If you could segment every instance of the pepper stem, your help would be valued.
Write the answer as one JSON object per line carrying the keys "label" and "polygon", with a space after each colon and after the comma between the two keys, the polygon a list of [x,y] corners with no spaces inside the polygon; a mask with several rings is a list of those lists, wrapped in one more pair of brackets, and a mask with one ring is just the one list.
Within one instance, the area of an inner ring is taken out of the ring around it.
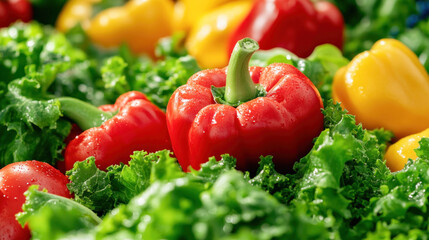
{"label": "pepper stem", "polygon": [[256,87],[254,83],[251,78],[248,67],[250,58],[255,51],[259,49],[259,45],[255,40],[248,38],[244,38],[236,43],[236,44],[231,55],[227,71],[225,91],[225,98],[226,102],[233,104],[241,103],[255,98],[257,91]]}
{"label": "pepper stem", "polygon": [[90,104],[80,100],[74,98],[68,97],[57,98],[61,105],[60,107],[63,115],[69,118],[75,122],[82,130],[86,130],[90,128],[97,127],[101,126],[104,122],[114,116],[115,113],[111,112],[105,112]]}

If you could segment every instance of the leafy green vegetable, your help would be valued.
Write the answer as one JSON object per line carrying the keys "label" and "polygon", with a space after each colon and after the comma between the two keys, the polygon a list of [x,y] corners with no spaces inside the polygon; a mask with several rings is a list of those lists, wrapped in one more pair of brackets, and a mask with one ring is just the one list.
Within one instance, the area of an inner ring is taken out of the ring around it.
{"label": "leafy green vegetable", "polygon": [[122,58],[118,56],[114,56],[106,60],[106,62],[101,68],[102,77],[105,87],[108,91],[107,94],[111,96],[110,98],[114,99],[118,96],[126,92],[130,91],[131,88],[128,82],[124,73],[128,66],[128,65]]}
{"label": "leafy green vegetable", "polygon": [[[108,168],[106,172],[102,171],[97,168],[93,157],[88,158],[86,161],[76,162],[72,170],[68,171],[67,174],[72,182],[67,185],[69,189],[75,196],[75,200],[101,215],[105,214],[114,208],[124,203],[128,203],[130,199],[141,193],[153,183],[157,181],[166,181],[182,177],[185,175],[175,159],[168,150],[163,150],[155,153],[147,153],[143,151],[137,151],[132,155],[128,165],[115,165]],[[200,171],[192,170],[189,177],[202,184],[207,188],[211,187],[212,185],[222,173],[236,168],[235,167],[236,159],[228,155],[222,155],[222,159],[217,162],[215,158],[211,158],[208,162],[202,165]]]}
{"label": "leafy green vegetable", "polygon": [[249,183],[262,189],[270,193],[275,197],[281,202],[285,204],[289,204],[292,199],[296,197],[295,194],[295,188],[298,182],[297,175],[290,174],[286,175],[281,174],[276,171],[273,164],[272,160],[272,156],[268,156],[264,157],[261,156],[261,159],[259,163],[259,169],[257,170],[258,174],[253,178],[249,179]]}
{"label": "leafy green vegetable", "polygon": [[30,65],[38,72],[44,73],[46,68],[53,66],[58,68],[50,74],[51,82],[44,86],[49,87],[48,92],[53,95],[60,96],[65,95],[75,97],[93,103],[97,105],[106,103],[101,87],[99,87],[97,67],[87,56],[83,51],[73,46],[63,34],[59,33],[48,27],[44,27],[37,23],[24,24],[19,23],[7,28],[0,30],[0,70],[3,76],[1,82],[6,84],[17,78],[23,77],[27,74],[25,68]]}
{"label": "leafy green vegetable", "polygon": [[[54,95],[64,92],[64,88],[72,96],[76,93],[80,96],[91,95],[94,91],[86,92],[85,89],[90,89],[92,82],[85,82],[85,87],[71,91],[70,85],[81,86],[83,70],[91,68],[91,64],[85,64],[86,56],[84,52],[73,47],[62,34],[57,33],[49,28],[43,28],[40,24],[33,23],[29,24],[16,24],[0,31],[0,70],[4,76],[2,80],[2,99],[0,99],[0,128],[2,132],[0,139],[0,154],[1,158],[0,167],[12,162],[23,161],[31,159],[43,161],[54,165],[57,160],[62,158],[61,152],[64,146],[63,141],[70,131],[70,123],[63,119],[58,101],[48,100]],[[66,76],[67,80],[56,81]],[[79,65],[79,70],[74,69],[75,65]],[[87,79],[92,79],[91,75]]]}
{"label": "leafy green vegetable", "polygon": [[[415,162],[409,161],[403,170],[398,172],[394,173],[386,184],[381,186],[382,193],[383,194],[371,200],[370,211],[356,226],[353,230],[360,236],[367,236],[371,239],[381,238],[383,236],[387,236],[392,239],[425,239],[428,235],[428,220],[429,215],[428,211],[429,203],[429,178],[427,173],[429,170],[429,144],[429,139],[425,138],[420,141],[420,146],[416,152],[418,153],[418,158]],[[375,231],[372,233],[367,234],[367,232]]]}
{"label": "leafy green vegetable", "polygon": [[327,232],[321,224],[316,224],[311,219],[300,214],[299,210],[290,211],[265,192],[251,185],[245,181],[243,175],[234,170],[223,172],[214,183],[212,187],[206,190],[201,183],[195,182],[190,178],[178,178],[167,182],[159,181],[154,182],[147,190],[135,198],[127,205],[123,205],[113,211],[104,218],[102,223],[96,229],[96,238],[105,239],[129,238],[134,239],[138,238],[149,239],[240,239],[244,237],[252,239],[292,238],[309,239],[323,239],[327,237]]}
{"label": "leafy green vegetable", "polygon": [[349,230],[359,219],[370,211],[369,204],[371,198],[381,195],[380,188],[387,180],[390,172],[382,161],[387,141],[391,138],[392,134],[381,130],[373,132],[362,129],[362,125],[356,125],[354,117],[344,112],[338,104],[333,104],[331,100],[324,110],[325,118],[325,125],[329,127],[317,138],[314,146],[310,153],[294,166],[297,172],[294,177],[298,178],[298,183],[295,190],[296,198],[292,200],[292,204],[298,206],[306,205],[308,209],[308,215],[324,220],[332,230],[332,234],[345,237],[349,234]]}
{"label": "leafy green vegetable", "polygon": [[191,168],[191,175],[195,176],[195,180],[199,181],[204,184],[207,188],[212,186],[212,185],[218,178],[222,174],[228,171],[235,169],[236,165],[236,159],[228,154],[223,154],[225,155],[221,155],[221,159],[219,161],[213,157],[209,158],[208,162],[202,164],[200,170],[195,170]]}
{"label": "leafy green vegetable", "polygon": [[[197,211],[197,215],[201,219],[198,225],[200,231],[193,233],[201,239],[222,239],[226,237],[233,239],[245,233],[255,239],[273,239],[277,238],[282,239],[303,239],[316,238],[323,239],[326,235],[326,231],[308,218],[301,215],[302,219],[296,219],[293,215],[297,212],[291,212],[283,205],[282,205],[271,196],[258,188],[252,186],[244,180],[242,175],[235,171],[222,174],[209,191],[202,193],[201,197],[203,204],[203,208]],[[311,229],[309,232],[301,231],[304,229]]]}
{"label": "leafy green vegetable", "polygon": [[23,206],[23,212],[17,215],[17,219],[23,227],[27,223],[32,230],[33,228],[32,235],[33,239],[39,239],[44,240],[55,239],[67,233],[75,231],[81,231],[95,227],[102,221],[90,210],[72,200],[45,192],[37,190],[39,186],[31,186],[28,191],[25,192],[26,200],[25,204]]}
{"label": "leafy green vegetable", "polygon": [[[150,239],[269,239],[277,238],[326,239],[328,232],[322,223],[315,221],[300,209],[290,210],[265,191],[248,183],[248,177],[234,169],[235,159],[225,154],[220,162],[212,158],[200,170],[185,174],[180,169],[175,160],[169,156],[168,150],[148,155],[143,152],[136,152],[127,169],[124,165],[113,167],[107,174],[96,169],[92,159],[76,164],[72,171],[70,187],[78,189],[75,193],[77,201],[82,200],[79,191],[84,192],[92,187],[101,191],[92,193],[100,196],[105,185],[106,176],[114,176],[110,189],[115,189],[113,182],[124,184],[127,180],[120,177],[133,178],[128,183],[140,184],[148,186],[142,193],[135,192],[136,196],[126,205],[120,205],[105,216],[101,224],[97,226],[79,222],[79,213],[83,216],[88,213],[80,211],[82,206],[76,203],[61,211],[62,207],[51,206],[52,194],[44,199],[32,196],[28,197],[26,205],[35,207],[24,207],[24,212],[20,218],[21,224],[29,221],[33,235],[41,239],[68,239],[72,238],[97,239],[139,238]],[[62,226],[62,217],[44,212],[53,211],[59,215],[69,214],[71,219],[69,226]],[[46,201],[44,209],[39,210],[42,200]],[[48,227],[33,223],[36,219]],[[135,172],[126,172],[125,168],[130,171],[139,169]],[[269,163],[272,159],[268,158],[264,161]],[[139,178],[136,182],[136,174],[140,174]],[[61,224],[53,224],[54,219]],[[88,193],[86,200],[91,197]]]}
{"label": "leafy green vegetable", "polygon": [[12,162],[30,160],[28,159],[38,160],[54,164],[57,159],[62,159],[61,150],[64,146],[63,141],[70,131],[71,127],[70,123],[60,118],[61,114],[58,102],[53,100],[45,100],[46,95],[45,91],[46,87],[45,81],[50,82],[48,77],[49,71],[43,75],[32,72],[29,67],[29,76],[19,79],[13,81],[8,84],[8,90],[2,102],[4,107],[0,112],[0,129],[2,133],[0,136],[0,168]]}
{"label": "leafy green vegetable", "polygon": [[427,138],[422,138],[419,142],[419,146],[415,151],[418,157],[422,159],[429,159],[429,139]]}
{"label": "leafy green vegetable", "polygon": [[84,205],[90,209],[98,213],[103,213],[113,208],[117,204],[114,195],[113,197],[112,182],[107,173],[98,169],[95,164],[95,158],[91,157],[84,161],[75,163],[74,168],[66,173],[71,181],[68,185],[69,190],[74,194],[75,201]]}
{"label": "leafy green vegetable", "polygon": [[97,168],[93,157],[88,158],[86,161],[76,162],[73,169],[67,172],[71,181],[68,185],[69,190],[75,195],[75,200],[101,215],[103,215],[120,204],[124,203],[128,203],[130,199],[142,192],[152,183],[159,179],[166,180],[178,178],[184,174],[174,158],[170,157],[171,153],[166,150],[153,153],[149,153],[136,151],[131,157],[129,165],[122,164],[109,167],[107,172],[102,171]]}
{"label": "leafy green vegetable", "polygon": [[189,77],[200,70],[194,58],[188,55],[177,58],[166,58],[165,60],[153,63],[147,58],[138,58],[133,64],[128,64],[120,57],[116,56],[108,59],[102,68],[103,78],[106,90],[112,93],[113,98],[131,89],[141,91],[155,104],[165,110],[169,99],[173,92],[180,86],[186,83]]}
{"label": "leafy green vegetable", "polygon": [[[202,186],[191,182],[186,179],[177,179],[167,183],[157,182],[153,184],[143,193],[135,198],[126,206],[122,206],[104,218],[103,224],[99,227],[99,231],[97,234],[97,238],[103,239],[107,238],[114,239],[125,236],[130,239],[140,238],[147,239],[173,239],[175,235],[188,235],[192,230],[190,224],[195,210],[202,206],[198,195],[202,192]],[[142,223],[144,226],[139,227]]]}

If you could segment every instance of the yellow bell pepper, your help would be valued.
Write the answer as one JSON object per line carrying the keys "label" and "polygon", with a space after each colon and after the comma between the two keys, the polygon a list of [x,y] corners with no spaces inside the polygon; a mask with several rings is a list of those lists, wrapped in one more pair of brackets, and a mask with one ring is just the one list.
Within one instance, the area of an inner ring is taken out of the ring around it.
{"label": "yellow bell pepper", "polygon": [[201,18],[209,12],[225,4],[236,1],[237,0],[178,0],[175,7],[176,22],[176,30],[189,31],[190,27],[200,20]]}
{"label": "yellow bell pepper", "polygon": [[71,0],[66,5],[60,14],[56,24],[57,28],[61,31],[66,31],[80,22],[93,42],[101,46],[108,48],[118,46],[123,43],[129,44],[128,45],[134,53],[145,53],[153,56],[155,47],[160,38],[171,35],[173,31],[174,2],[170,0],[130,0],[123,6],[110,8],[102,11],[92,18],[92,13],[93,5],[100,0]]}
{"label": "yellow bell pepper", "polygon": [[419,132],[429,127],[429,78],[428,74],[414,53],[399,41],[391,39],[382,39],[375,43],[371,50],[362,53],[358,55],[346,66],[338,71],[334,77],[333,88],[333,98],[352,114],[356,116],[356,120],[362,123],[364,127],[369,129],[382,128],[390,130],[399,138],[415,133]]}
{"label": "yellow bell pepper", "polygon": [[101,0],[69,0],[64,6],[57,19],[56,23],[56,27],[59,31],[64,32],[72,28],[79,23],[81,24],[84,29],[85,29],[89,26],[92,13],[92,6]]}
{"label": "yellow bell pepper", "polygon": [[216,68],[225,67],[228,63],[228,41],[229,37],[232,33],[244,19],[250,11],[253,1],[234,1],[223,5],[208,13],[201,17],[191,28],[185,44],[190,54],[195,57],[200,66],[204,68]]}
{"label": "yellow bell pepper", "polygon": [[419,133],[410,135],[401,139],[395,143],[390,146],[385,154],[386,164],[392,172],[402,170],[405,165],[409,159],[416,160],[417,156],[414,150],[419,147],[419,141],[423,138],[429,137],[429,128]]}

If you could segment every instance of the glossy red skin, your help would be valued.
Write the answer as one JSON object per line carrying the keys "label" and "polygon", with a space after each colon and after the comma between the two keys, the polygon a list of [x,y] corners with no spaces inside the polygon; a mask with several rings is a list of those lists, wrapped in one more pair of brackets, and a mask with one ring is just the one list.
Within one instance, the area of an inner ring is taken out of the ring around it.
{"label": "glossy red skin", "polygon": [[212,85],[216,87],[224,87],[226,82],[226,69],[216,69],[204,70],[195,74],[188,80],[187,84],[180,87],[174,92],[167,107],[167,124],[174,152],[182,168],[187,171],[189,166],[195,169],[199,169],[201,164],[207,161],[209,157],[214,156],[218,159],[221,154],[228,153],[237,158],[237,168],[244,170],[256,170],[261,155],[271,155],[278,171],[286,172],[290,170],[294,162],[307,153],[312,146],[313,139],[319,135],[323,128],[323,116],[321,112],[323,105],[321,98],[316,88],[306,76],[293,66],[279,63],[270,65],[266,68],[256,67],[249,68],[253,81],[264,86],[267,92],[267,96],[254,99],[235,107],[215,103],[210,89]]}
{"label": "glossy red skin", "polygon": [[66,184],[69,182],[66,176],[59,172],[58,170],[46,163],[35,161],[27,161],[9,164],[0,170],[0,217],[1,221],[0,228],[0,239],[17,240],[21,240],[30,239],[31,236],[28,227],[22,228],[15,218],[15,214],[16,214],[22,211],[22,206],[25,200],[24,192],[32,185],[39,185],[39,190],[46,189],[50,193],[69,198],[72,197],[67,188]]}
{"label": "glossy red skin", "polygon": [[259,43],[260,49],[267,50],[277,47],[281,47],[290,51],[302,58],[307,57],[311,54],[315,47],[321,44],[328,43],[333,44],[342,50],[344,35],[344,21],[341,13],[336,6],[331,3],[323,1],[318,1],[313,3],[309,0],[256,0],[249,14],[231,35],[229,41],[229,53],[231,53],[237,41],[247,37],[254,39]]}
{"label": "glossy red skin", "polygon": [[131,91],[120,96],[116,101],[114,105],[106,105],[100,108],[103,110],[119,111],[114,117],[103,123],[100,127],[90,128],[79,135],[67,145],[64,156],[65,166],[66,170],[72,169],[75,162],[84,160],[91,156],[95,156],[95,163],[100,169],[104,170],[109,166],[122,163],[127,164],[134,151],[144,150],[148,152],[154,152],[160,150],[167,149],[171,150],[171,145],[166,124],[166,120],[165,113],[147,99],[144,94],[136,91]]}
{"label": "glossy red skin", "polygon": [[5,1],[0,1],[0,27],[7,27],[14,22],[18,20],[25,22],[29,22],[32,18],[32,7],[29,1],[27,0],[9,0]]}

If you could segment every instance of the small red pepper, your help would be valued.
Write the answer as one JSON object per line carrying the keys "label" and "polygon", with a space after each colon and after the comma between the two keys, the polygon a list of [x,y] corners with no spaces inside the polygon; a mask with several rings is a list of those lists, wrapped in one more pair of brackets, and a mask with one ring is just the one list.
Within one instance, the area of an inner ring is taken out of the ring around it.
{"label": "small red pepper", "polygon": [[32,18],[32,7],[29,1],[27,0],[0,0],[0,28],[3,27],[7,27],[14,22],[18,20],[20,20],[24,22],[29,22]]}
{"label": "small red pepper", "polygon": [[164,149],[171,149],[171,145],[166,124],[166,120],[165,113],[147,99],[144,94],[136,91],[131,91],[120,96],[116,101],[114,105],[106,105],[101,107],[101,110],[89,104],[73,98],[64,97],[58,99],[61,105],[61,109],[64,115],[76,122],[79,127],[84,131],[68,143],[64,156],[64,161],[66,170],[70,170],[76,161],[82,161],[91,156],[95,156],[95,162],[98,167],[103,170],[112,165],[121,163],[128,163],[130,156],[135,151],[144,150],[148,152],[153,152]]}
{"label": "small red pepper", "polygon": [[214,156],[218,158],[221,154],[228,153],[237,158],[237,168],[245,170],[256,170],[260,155],[272,155],[277,168],[281,171],[289,171],[295,161],[306,154],[311,149],[313,138],[318,136],[323,128],[322,100],[317,90],[310,80],[302,73],[291,65],[279,63],[270,65],[266,68],[258,67],[248,67],[248,62],[251,56],[258,48],[258,43],[251,39],[244,39],[238,42],[233,52],[227,69],[211,69],[201,71],[195,74],[188,80],[187,84],[180,87],[174,92],[167,106],[167,124],[175,155],[183,169],[187,171],[189,166],[195,169],[199,169],[201,164],[207,161],[209,157]]}
{"label": "small red pepper", "polygon": [[269,50],[276,47],[280,47],[288,50],[300,57],[307,57],[311,54],[315,47],[321,44],[328,43],[332,44],[341,49],[343,45],[344,31],[344,22],[342,14],[336,6],[326,1],[317,1],[313,3],[309,0],[256,0],[250,12],[244,20],[232,34],[229,41],[229,53],[231,53],[236,42],[245,37],[249,37],[258,41],[261,49]]}

